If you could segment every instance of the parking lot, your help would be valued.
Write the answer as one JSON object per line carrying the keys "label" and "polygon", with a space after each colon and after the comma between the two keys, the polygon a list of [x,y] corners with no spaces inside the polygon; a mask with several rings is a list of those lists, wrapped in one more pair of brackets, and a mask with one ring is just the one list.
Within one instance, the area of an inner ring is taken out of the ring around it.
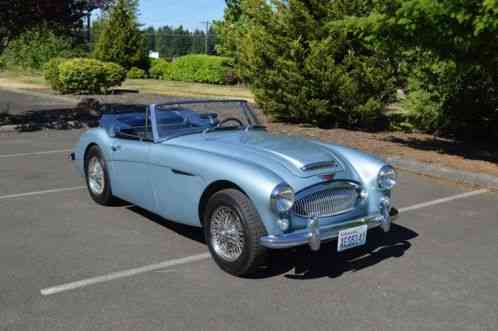
{"label": "parking lot", "polygon": [[77,140],[80,130],[0,134],[0,330],[327,330],[497,330],[498,323],[498,194],[477,188],[467,187],[402,171],[393,200],[402,213],[390,234],[370,233],[367,246],[337,254],[333,241],[316,254],[305,248],[273,254],[273,267],[250,279],[235,278],[222,272],[209,257],[200,230],[177,225],[133,206],[103,207],[96,205],[88,196],[84,183],[67,158],[69,150]]}

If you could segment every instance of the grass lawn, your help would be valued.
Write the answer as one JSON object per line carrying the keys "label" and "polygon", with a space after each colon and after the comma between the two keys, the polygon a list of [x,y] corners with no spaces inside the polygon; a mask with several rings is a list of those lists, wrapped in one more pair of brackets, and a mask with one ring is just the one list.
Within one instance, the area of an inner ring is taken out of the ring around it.
{"label": "grass lawn", "polygon": [[13,88],[42,90],[48,88],[48,85],[43,77],[40,73],[22,71],[12,70],[0,70],[0,87]]}
{"label": "grass lawn", "polygon": [[[222,98],[231,98],[244,99],[249,101],[253,101],[253,95],[247,87],[237,86],[229,86],[206,84],[145,79],[126,80],[119,89],[129,89],[138,90],[142,93],[148,93],[172,96],[187,97],[202,97],[211,98],[215,97]],[[36,90],[47,90],[49,87],[42,74],[11,70],[0,71],[0,87],[25,89]]]}

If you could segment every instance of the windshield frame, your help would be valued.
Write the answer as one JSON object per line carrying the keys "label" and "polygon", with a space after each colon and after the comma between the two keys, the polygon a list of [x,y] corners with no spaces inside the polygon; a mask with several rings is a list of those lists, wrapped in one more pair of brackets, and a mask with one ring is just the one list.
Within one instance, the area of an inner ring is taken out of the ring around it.
{"label": "windshield frame", "polygon": [[165,137],[160,137],[157,123],[158,113],[166,110],[161,110],[160,108],[171,106],[176,106],[200,104],[230,103],[239,104],[240,106],[240,115],[245,117],[248,124],[246,126],[239,128],[242,130],[246,130],[249,128],[264,128],[254,112],[246,100],[240,99],[223,99],[217,100],[188,100],[156,104],[150,105],[149,110],[153,136],[155,143],[159,143],[181,136],[196,134],[203,134],[204,128],[199,128],[199,130],[194,129],[190,132],[181,133]]}

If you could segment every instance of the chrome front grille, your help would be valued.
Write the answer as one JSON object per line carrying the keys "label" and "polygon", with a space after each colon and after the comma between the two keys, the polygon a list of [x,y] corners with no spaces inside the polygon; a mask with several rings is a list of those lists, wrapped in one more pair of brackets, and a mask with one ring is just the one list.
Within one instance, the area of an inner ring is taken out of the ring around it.
{"label": "chrome front grille", "polygon": [[315,217],[321,218],[324,217],[329,217],[352,211],[355,207],[359,197],[358,187],[351,185],[343,185],[343,187],[333,187],[311,193],[299,199],[297,199],[293,207],[293,211],[297,216],[306,218]]}

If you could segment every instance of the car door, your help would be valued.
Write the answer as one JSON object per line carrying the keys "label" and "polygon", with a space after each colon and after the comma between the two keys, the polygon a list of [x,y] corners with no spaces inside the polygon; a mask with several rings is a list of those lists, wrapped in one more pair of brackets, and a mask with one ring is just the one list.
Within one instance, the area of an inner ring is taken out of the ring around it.
{"label": "car door", "polygon": [[[155,201],[151,183],[149,164],[152,140],[147,138],[147,134],[143,134],[147,129],[142,126],[139,131],[128,122],[126,128],[117,129],[111,143],[112,190],[114,194],[120,198],[146,209],[153,211],[155,208]],[[128,118],[133,118],[128,114]]]}

